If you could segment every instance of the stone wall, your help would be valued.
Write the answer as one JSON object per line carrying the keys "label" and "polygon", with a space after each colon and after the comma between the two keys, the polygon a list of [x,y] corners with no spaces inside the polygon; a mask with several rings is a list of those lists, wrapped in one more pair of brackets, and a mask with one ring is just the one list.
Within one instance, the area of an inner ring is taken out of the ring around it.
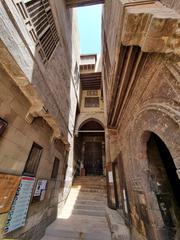
{"label": "stone wall", "polygon": [[[150,183],[148,179],[148,170],[147,143],[150,132],[152,132],[158,135],[166,145],[172,156],[178,172],[180,163],[179,160],[179,150],[178,143],[180,139],[178,118],[178,114],[175,110],[179,108],[180,103],[178,98],[179,92],[177,85],[177,79],[165,65],[165,61],[162,56],[152,55],[148,57],[147,62],[143,69],[142,74],[137,83],[134,89],[133,94],[123,115],[121,118],[121,123],[118,132],[119,138],[117,146],[118,150],[121,151],[124,164],[126,180],[129,192],[128,191],[129,196],[130,206],[133,222],[136,226],[137,230],[146,237],[146,233],[141,230],[140,229],[137,216],[139,214],[136,209],[137,202],[136,197],[141,190],[145,194],[147,210],[151,220],[151,223],[155,228],[163,220],[155,221],[161,218],[153,194],[150,189]],[[160,239],[163,239],[161,233],[157,233]],[[115,155],[111,158],[114,159]]]}
{"label": "stone wall", "polygon": [[[130,222],[128,222],[133,234],[133,239],[171,239],[164,230],[164,224],[156,196],[153,191],[152,184],[150,177],[149,159],[147,153],[147,144],[150,137],[151,133],[155,133],[164,143],[172,156],[175,167],[175,174],[179,172],[180,165],[179,154],[179,143],[180,139],[179,124],[180,88],[178,80],[180,75],[179,58],[176,54],[161,54],[154,51],[150,53],[142,53],[140,48],[136,48],[140,55],[143,54],[143,60],[139,65],[134,79],[132,80],[131,64],[127,64],[128,60],[130,63],[132,55],[127,54],[125,60],[122,60],[123,56],[119,54],[121,46],[124,52],[125,47],[121,45],[121,31],[122,11],[120,4],[126,1],[119,1],[119,5],[118,9],[116,1],[111,0],[105,2],[104,17],[104,28],[107,44],[103,41],[105,54],[103,60],[104,64],[103,73],[104,86],[106,98],[105,106],[107,105],[106,112],[109,113],[108,105],[111,100],[117,106],[112,111],[116,111],[118,121],[115,129],[108,130],[109,142],[109,152],[111,161],[118,159],[120,155],[123,163],[125,178],[123,180],[121,201],[124,202],[124,196],[127,186],[127,193],[126,198],[129,203],[129,210]],[[119,81],[120,85],[113,89],[109,88],[113,82]],[[179,239],[179,223],[176,224],[176,238]],[[174,1],[171,6],[178,10],[178,2]],[[117,99],[121,95],[122,104],[118,105]],[[117,14],[111,14],[111,10],[116,7]],[[133,51],[133,46],[129,43],[127,49]],[[118,89],[116,96],[113,96],[114,89]],[[114,28],[118,28],[119,23],[119,28],[114,36]],[[139,60],[138,56],[133,66],[135,69],[135,65]],[[131,26],[129,25],[127,32],[130,31]],[[110,62],[108,59],[107,49],[108,49]],[[110,114],[106,115],[111,118]],[[117,66],[119,61],[119,69]]]}
{"label": "stone wall", "polygon": [[[49,61],[44,65],[41,59],[38,50],[29,33],[22,16],[12,1],[1,1],[0,6],[0,47],[1,51],[0,62],[1,66],[0,73],[0,98],[1,102],[0,107],[0,117],[8,121],[8,127],[0,141],[0,172],[20,175],[21,176],[30,150],[33,142],[36,142],[43,147],[43,152],[37,174],[35,179],[41,178],[48,179],[48,188],[44,202],[35,203],[31,203],[28,214],[26,226],[10,234],[9,237],[27,239],[33,235],[33,239],[39,239],[43,234],[47,225],[55,219],[58,211],[60,211],[64,201],[69,191],[73,177],[74,159],[73,134],[76,115],[76,110],[79,99],[79,80],[76,75],[75,70],[80,61],[78,29],[76,23],[76,9],[66,9],[65,1],[61,0],[49,1],[51,7],[59,38],[59,42],[56,47]],[[60,164],[58,178],[56,181],[51,179],[51,174],[55,156],[60,159]],[[65,171],[67,167],[67,176],[65,176]]]}
{"label": "stone wall", "polygon": [[[37,91],[46,108],[54,117],[58,123],[62,132],[66,139],[68,139],[68,131],[72,131],[72,127],[75,117],[75,113],[78,96],[78,88],[76,89],[74,85],[74,71],[76,62],[79,63],[79,48],[78,33],[76,23],[75,10],[67,10],[64,1],[51,1],[54,19],[56,23],[56,27],[59,35],[59,42],[53,54],[48,62],[44,65],[41,60],[34,43],[28,33],[22,17],[16,8],[13,3],[7,2],[1,5],[1,39],[9,52],[23,72],[27,81],[24,85],[36,86]],[[8,7],[10,10],[10,15],[7,11]],[[4,59],[4,64],[6,63],[6,59]],[[71,126],[69,126],[69,122],[71,122]]]}
{"label": "stone wall", "polygon": [[[13,174],[20,176],[22,175],[29,154],[34,141],[43,148],[43,152],[36,176],[36,181],[39,179],[48,179],[48,187],[44,201],[30,204],[26,225],[26,226],[14,232],[9,236],[14,237],[18,237],[23,234],[27,240],[26,232],[32,231],[31,229],[36,229],[33,234],[34,239],[38,239],[38,234],[44,232],[46,227],[49,222],[56,218],[58,202],[63,201],[62,191],[63,193],[62,184],[64,180],[65,151],[64,153],[65,148],[57,148],[51,138],[52,134],[52,130],[42,118],[35,119],[32,124],[28,124],[25,120],[25,117],[29,109],[30,104],[19,89],[1,66],[0,71],[0,97],[1,101],[0,108],[0,117],[8,122],[8,126],[4,134],[0,138],[0,172],[4,173]],[[51,179],[52,170],[55,157],[56,157],[60,160],[59,173],[56,181]],[[38,225],[42,227],[39,230]]]}
{"label": "stone wall", "polygon": [[178,12],[180,13],[180,4],[179,0],[161,0],[162,3],[169,7],[174,9]]}

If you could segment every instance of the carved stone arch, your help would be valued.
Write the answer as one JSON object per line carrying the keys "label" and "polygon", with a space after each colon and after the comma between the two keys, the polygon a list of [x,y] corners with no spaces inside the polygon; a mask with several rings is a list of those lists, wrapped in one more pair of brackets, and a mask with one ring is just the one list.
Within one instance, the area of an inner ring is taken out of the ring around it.
{"label": "carved stone arch", "polygon": [[131,208],[138,205],[141,209],[141,203],[138,196],[144,196],[144,200],[146,204],[146,209],[147,217],[152,224],[151,229],[151,233],[154,234],[153,239],[158,239],[157,234],[159,237],[158,226],[163,229],[164,224],[161,213],[155,193],[152,191],[150,182],[149,159],[147,151],[147,144],[149,140],[152,133],[153,133],[159,137],[169,151],[178,172],[180,168],[180,150],[179,146],[180,138],[179,117],[176,110],[171,107],[164,104],[153,103],[152,102],[143,105],[138,113],[136,113],[135,118],[131,126],[128,137],[129,146],[130,162],[128,167],[132,167],[131,168],[132,173],[129,180],[133,189],[133,193],[131,194],[134,200],[132,200]]}
{"label": "carved stone arch", "polygon": [[[177,169],[180,169],[180,150],[179,146],[180,138],[180,116],[177,112],[177,110],[169,106],[161,104],[152,103],[143,106],[136,116],[132,127],[132,131],[130,135],[133,149],[132,150],[134,156],[138,161],[142,158],[144,158],[146,149],[146,144],[148,140],[150,132],[154,133],[162,140],[169,150],[171,154]],[[137,157],[136,155],[137,152]]]}

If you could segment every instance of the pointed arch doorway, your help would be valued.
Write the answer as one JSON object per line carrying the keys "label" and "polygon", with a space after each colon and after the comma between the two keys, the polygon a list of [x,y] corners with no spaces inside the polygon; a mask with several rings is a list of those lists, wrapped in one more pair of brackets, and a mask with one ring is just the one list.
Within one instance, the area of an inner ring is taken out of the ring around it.
{"label": "pointed arch doorway", "polygon": [[[150,181],[151,189],[154,193],[156,197],[159,209],[164,223],[163,229],[160,234],[163,239],[172,240],[176,239],[180,239],[180,232],[179,228],[180,224],[180,181],[177,174],[176,170],[177,170],[174,162],[169,150],[163,141],[155,134],[151,132],[149,140],[147,143],[147,151],[149,163],[150,177]],[[159,224],[160,226],[160,221]]]}
{"label": "pointed arch doorway", "polygon": [[90,119],[81,125],[78,131],[78,137],[80,144],[81,148],[80,167],[80,168],[84,170],[84,175],[89,176],[97,176],[102,175],[104,174],[105,162],[105,146],[104,131],[104,127],[97,121],[93,119]]}

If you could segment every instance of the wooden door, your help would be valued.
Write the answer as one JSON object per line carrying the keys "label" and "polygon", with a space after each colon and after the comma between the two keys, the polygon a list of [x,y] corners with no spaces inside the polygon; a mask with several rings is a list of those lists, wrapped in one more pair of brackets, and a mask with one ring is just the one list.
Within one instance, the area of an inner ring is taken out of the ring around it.
{"label": "wooden door", "polygon": [[86,142],[85,145],[84,162],[84,166],[86,174],[87,175],[102,175],[103,171],[102,162],[102,143],[98,142]]}

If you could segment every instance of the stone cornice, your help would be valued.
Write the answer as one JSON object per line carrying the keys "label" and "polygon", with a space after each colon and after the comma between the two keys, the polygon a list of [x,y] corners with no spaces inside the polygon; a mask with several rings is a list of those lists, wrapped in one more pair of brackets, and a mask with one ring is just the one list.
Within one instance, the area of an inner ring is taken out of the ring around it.
{"label": "stone cornice", "polygon": [[159,2],[155,1],[135,0],[118,0],[121,6],[119,9],[123,10],[121,15],[123,16],[120,22],[119,31],[120,31],[119,38],[119,51],[117,51],[117,65],[110,83],[112,91],[111,90],[108,118],[108,126],[114,128],[118,128],[121,118],[130,98],[139,76],[149,54],[154,53],[161,53],[170,69],[172,73],[178,81],[179,77],[180,41],[180,15],[173,10],[164,6]]}
{"label": "stone cornice", "polygon": [[0,63],[19,88],[29,101],[31,104],[31,106],[27,113],[26,118],[25,120],[30,124],[32,123],[34,118],[38,117],[42,117],[52,129],[53,133],[52,134],[52,140],[55,138],[60,138],[64,143],[65,144],[69,145],[68,141],[62,133],[59,126],[58,122],[45,108],[43,102],[39,96],[34,85],[29,82],[25,75],[11,55],[8,50],[5,46],[3,42],[0,40],[0,50],[1,54],[0,59]]}
{"label": "stone cornice", "polygon": [[140,46],[142,51],[145,52],[171,53],[173,53],[180,56],[180,15],[173,10],[162,5],[161,3],[152,1],[136,1],[120,0],[124,7],[124,13],[123,28],[121,36],[121,41],[123,45],[128,46],[136,45]]}

